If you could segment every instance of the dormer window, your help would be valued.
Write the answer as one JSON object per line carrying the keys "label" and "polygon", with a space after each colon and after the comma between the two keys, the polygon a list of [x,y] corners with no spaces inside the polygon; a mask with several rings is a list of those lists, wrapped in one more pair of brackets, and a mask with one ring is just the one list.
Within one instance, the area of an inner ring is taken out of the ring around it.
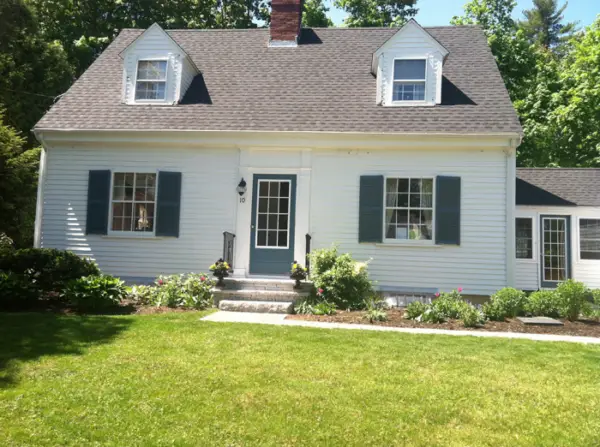
{"label": "dormer window", "polygon": [[135,101],[166,101],[167,60],[138,60],[135,94]]}
{"label": "dormer window", "polygon": [[393,73],[393,101],[425,101],[426,72],[426,61],[423,59],[395,59]]}

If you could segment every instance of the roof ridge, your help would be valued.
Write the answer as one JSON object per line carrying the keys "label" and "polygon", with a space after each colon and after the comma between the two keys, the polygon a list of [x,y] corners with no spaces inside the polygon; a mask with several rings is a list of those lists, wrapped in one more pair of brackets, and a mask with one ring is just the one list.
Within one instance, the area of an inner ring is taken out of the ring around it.
{"label": "roof ridge", "polygon": [[[263,31],[268,31],[269,27],[261,27],[259,28],[226,29],[220,28],[182,28],[164,29],[165,32],[229,32],[240,32]],[[301,29],[341,31],[358,31],[371,30],[376,31],[388,30],[392,31],[401,29],[403,27],[344,27],[305,27]],[[450,25],[428,26],[423,26],[422,28],[427,30],[436,29],[449,29],[472,28],[477,28],[479,25],[470,24],[465,25]],[[148,28],[122,28],[121,31],[144,31]]]}

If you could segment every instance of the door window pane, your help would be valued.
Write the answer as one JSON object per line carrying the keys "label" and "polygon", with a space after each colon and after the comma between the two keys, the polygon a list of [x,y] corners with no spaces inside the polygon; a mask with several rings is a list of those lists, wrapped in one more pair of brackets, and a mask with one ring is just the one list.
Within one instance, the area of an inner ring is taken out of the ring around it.
{"label": "door window pane", "polygon": [[288,248],[289,220],[289,205],[291,190],[290,181],[272,180],[259,180],[258,189],[259,194],[256,226],[257,230],[256,241],[256,248]]}

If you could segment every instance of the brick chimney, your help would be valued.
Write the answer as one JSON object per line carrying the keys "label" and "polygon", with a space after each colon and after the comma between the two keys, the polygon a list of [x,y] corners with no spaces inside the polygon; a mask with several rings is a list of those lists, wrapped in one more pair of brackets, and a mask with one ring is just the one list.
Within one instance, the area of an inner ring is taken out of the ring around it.
{"label": "brick chimney", "polygon": [[300,33],[303,4],[303,0],[272,0],[271,18],[270,27],[270,46],[297,46]]}

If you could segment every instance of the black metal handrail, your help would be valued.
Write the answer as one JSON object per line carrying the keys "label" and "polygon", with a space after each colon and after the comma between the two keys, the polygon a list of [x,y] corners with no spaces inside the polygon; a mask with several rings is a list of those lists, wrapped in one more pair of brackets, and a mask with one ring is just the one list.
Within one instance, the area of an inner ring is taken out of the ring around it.
{"label": "black metal handrail", "polygon": [[305,265],[308,274],[310,271],[310,259],[311,243],[311,239],[312,239],[311,235],[307,233],[305,236],[306,244]]}
{"label": "black metal handrail", "polygon": [[234,271],[233,270],[234,244],[235,234],[226,231],[222,233],[224,238],[223,247],[223,260],[228,263],[230,267],[230,271]]}

